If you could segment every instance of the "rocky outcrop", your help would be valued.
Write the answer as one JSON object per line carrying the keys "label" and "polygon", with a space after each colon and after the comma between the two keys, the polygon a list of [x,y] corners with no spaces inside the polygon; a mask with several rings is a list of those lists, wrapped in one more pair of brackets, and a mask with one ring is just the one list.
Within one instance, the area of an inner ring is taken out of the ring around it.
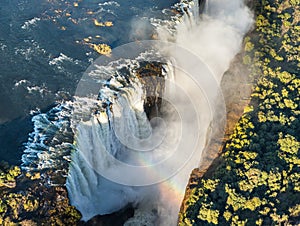
{"label": "rocky outcrop", "polygon": [[159,115],[157,115],[162,102],[162,97],[164,89],[164,77],[162,71],[164,70],[163,68],[163,64],[159,62],[142,62],[140,67],[136,70],[136,75],[139,77],[144,89],[146,93],[146,99],[144,103],[144,110],[149,118],[151,118]]}
{"label": "rocky outcrop", "polygon": [[206,0],[198,0],[199,8],[199,12],[202,13],[203,12],[205,8]]}
{"label": "rocky outcrop", "polygon": [[128,206],[116,212],[111,214],[103,215],[98,215],[86,222],[79,222],[78,226],[105,226],[109,225],[116,226],[123,226],[126,221],[134,215],[134,209],[130,206]]}

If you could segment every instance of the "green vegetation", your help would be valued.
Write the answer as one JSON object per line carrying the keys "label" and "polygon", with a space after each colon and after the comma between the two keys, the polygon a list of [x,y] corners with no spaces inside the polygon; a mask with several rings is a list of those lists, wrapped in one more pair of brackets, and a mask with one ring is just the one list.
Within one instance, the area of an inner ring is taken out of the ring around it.
{"label": "green vegetation", "polygon": [[19,167],[15,166],[16,167],[9,167],[9,165],[3,162],[1,162],[0,165],[1,165],[0,170],[0,188],[3,187],[5,187],[12,188],[16,186],[15,178],[20,175],[21,172]]}
{"label": "green vegetation", "polygon": [[[42,179],[40,173],[36,173],[32,175],[28,173],[23,174],[18,166],[10,167],[5,163],[0,163],[0,225],[8,226],[21,225],[28,225],[32,226],[37,225],[76,225],[79,221],[81,217],[78,211],[74,207],[69,204],[66,188],[61,186],[53,187],[46,187],[47,182],[46,179]],[[45,172],[44,175],[48,175]]]}
{"label": "green vegetation", "polygon": [[220,157],[222,161],[219,165],[215,166],[213,173],[208,173],[198,180],[197,184],[190,185],[188,197],[184,200],[183,207],[179,217],[179,225],[293,225],[300,222],[300,123],[299,119],[300,109],[300,76],[299,72],[300,62],[300,2],[296,0],[283,1],[273,0],[265,0],[256,4],[256,28],[244,41],[244,54],[243,63],[249,65],[253,78],[258,78],[252,94],[251,101],[235,128],[234,132],[226,144]]}

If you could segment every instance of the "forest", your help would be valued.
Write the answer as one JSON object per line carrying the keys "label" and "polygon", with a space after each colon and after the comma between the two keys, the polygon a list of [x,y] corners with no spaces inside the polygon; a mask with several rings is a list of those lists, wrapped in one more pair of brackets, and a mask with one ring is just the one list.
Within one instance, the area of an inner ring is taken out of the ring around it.
{"label": "forest", "polygon": [[263,1],[255,1],[254,8],[256,15],[255,28],[244,40],[243,62],[251,71],[250,76],[255,79],[250,103],[244,110],[243,114],[236,125],[232,134],[225,144],[219,159],[219,165],[213,165],[211,169],[201,177],[197,178],[197,182],[189,185],[189,193],[183,204],[184,208],[179,215],[179,225],[294,225],[300,223],[300,123],[299,119],[300,109],[300,76],[299,72],[300,64],[300,0],[281,1],[277,0],[265,0]]}
{"label": "forest", "polygon": [[[244,38],[242,56],[243,64],[247,67],[254,82],[250,101],[229,138],[224,142],[224,146],[215,164],[210,167],[207,172],[188,185],[188,191],[179,218],[178,224],[182,226],[193,225],[295,225],[300,223],[300,123],[299,119],[300,109],[300,72],[300,0],[263,0],[254,2],[253,8],[256,14],[254,29]],[[47,187],[47,174],[55,174],[51,172],[38,172],[33,174],[22,172],[18,166],[11,166],[1,161],[0,166],[0,225],[75,225],[79,223],[81,215],[69,202],[65,186]],[[92,46],[99,53],[110,52],[106,45],[98,46]]]}

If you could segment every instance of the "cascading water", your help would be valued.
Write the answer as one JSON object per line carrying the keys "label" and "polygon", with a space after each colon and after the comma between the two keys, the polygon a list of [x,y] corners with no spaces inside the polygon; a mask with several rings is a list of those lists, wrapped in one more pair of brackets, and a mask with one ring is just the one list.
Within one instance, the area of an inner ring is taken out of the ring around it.
{"label": "cascading water", "polygon": [[[34,131],[29,134],[29,138],[22,156],[22,168],[28,172],[34,172],[41,171],[45,169],[50,169],[65,177],[66,177],[68,173],[67,169],[70,159],[70,153],[73,148],[73,133],[70,125],[70,118],[72,106],[72,102],[66,102],[56,106],[46,113],[36,115],[31,119],[34,124]],[[52,186],[60,182],[53,180],[48,181]]]}
{"label": "cascading water", "polygon": [[[164,80],[165,84],[165,91],[162,97],[178,107],[175,112],[167,102],[163,101],[160,112],[164,119],[164,123],[154,120],[149,121],[143,107],[147,99],[146,90],[140,79],[136,76],[135,69],[130,69],[127,74],[123,75],[116,73],[108,80],[102,80],[101,70],[97,69],[97,72],[92,70],[88,73],[99,76],[100,83],[106,84],[100,88],[100,95],[97,101],[93,101],[97,106],[97,111],[91,115],[90,119],[79,122],[77,126],[76,141],[77,150],[72,154],[72,158],[67,185],[71,202],[82,214],[84,220],[89,220],[93,215],[111,213],[128,205],[139,206],[137,213],[138,219],[130,219],[140,226],[147,221],[147,225],[157,224],[157,217],[162,222],[175,224],[176,218],[172,217],[165,220],[168,215],[174,216],[179,209],[173,208],[168,211],[165,204],[171,205],[161,193],[163,186],[171,194],[179,189],[183,191],[188,175],[183,176],[179,170],[190,157],[189,151],[198,144],[194,142],[198,135],[198,127],[186,129],[188,125],[197,124],[197,116],[193,104],[188,101],[189,92],[181,92],[175,85]],[[188,83],[183,86],[183,90],[194,90],[198,88],[186,77]],[[185,128],[181,128],[180,117],[187,108],[190,112],[186,112]],[[160,73],[167,72],[169,77],[175,77],[171,68],[166,65]],[[168,183],[176,185],[178,178],[184,178],[184,183],[179,183],[176,189],[171,187]],[[179,195],[172,197],[177,205],[180,203]],[[199,155],[191,161],[196,167]],[[183,78],[179,78],[179,83],[184,83]],[[168,179],[175,174],[175,179]],[[200,103],[204,104],[205,100],[201,99]],[[159,76],[152,79],[160,80]],[[137,63],[130,62],[129,66]],[[181,151],[185,147],[187,151]],[[156,215],[152,214],[155,209]],[[80,110],[82,105],[78,104]],[[151,80],[146,80],[146,84]],[[202,106],[198,102],[198,107]],[[163,127],[167,124],[167,129]],[[189,145],[184,145],[185,141]],[[184,170],[188,172],[190,168]]]}
{"label": "cascading water", "polygon": [[[155,52],[159,52],[166,60],[160,61],[165,66],[157,74],[165,74],[163,94],[155,93],[163,100],[160,108],[151,113],[151,117],[144,111],[148,96],[145,85],[153,83],[152,79],[143,81],[137,74],[141,61],[159,61],[157,56],[152,58],[150,49],[130,59],[114,60],[96,67],[88,72],[88,79],[82,88],[73,103],[60,104],[51,114],[40,114],[33,118],[36,130],[32,133],[23,156],[23,168],[30,170],[42,169],[51,167],[64,169],[67,163],[71,160],[67,181],[67,185],[70,201],[82,214],[84,221],[96,215],[111,213],[129,205],[136,207],[135,216],[127,221],[124,225],[175,225],[180,205],[191,170],[198,166],[210,128],[213,128],[214,111],[223,111],[214,106],[218,97],[218,87],[223,74],[229,66],[231,60],[239,50],[243,36],[251,26],[252,16],[241,0],[212,0],[205,6],[204,15],[198,17],[199,1],[183,1],[174,7],[180,13],[167,20],[150,19],[152,24],[156,29],[159,39],[163,41],[172,40],[175,44],[171,47],[160,42],[155,44]],[[53,137],[54,139],[54,148],[48,144]],[[70,129],[70,122],[75,134],[75,140]],[[163,119],[163,123],[157,116]]]}
{"label": "cascading water", "polygon": [[[105,103],[109,102],[105,109],[100,108],[100,112],[92,115],[91,120],[78,124],[76,137],[77,151],[72,154],[72,162],[67,183],[71,203],[79,209],[83,216],[84,221],[97,214],[107,214],[118,210],[130,204],[136,207],[135,216],[126,223],[126,225],[176,225],[177,215],[189,174],[199,163],[201,156],[201,151],[205,148],[206,132],[210,126],[213,119],[212,106],[217,97],[218,85],[224,72],[229,66],[230,61],[238,51],[244,34],[250,28],[251,18],[248,9],[239,1],[210,1],[211,9],[207,9],[202,21],[198,21],[198,1],[183,3],[179,6],[185,14],[182,19],[182,23],[176,26],[176,33],[175,38],[177,43],[197,55],[192,57],[200,57],[212,68],[214,81],[207,77],[204,69],[195,67],[196,62],[178,52],[173,48],[166,48],[167,55],[175,60],[174,83],[180,84],[182,89],[186,91],[189,98],[194,98],[192,105],[186,104],[186,100],[181,100],[175,87],[166,85],[166,92],[175,99],[170,102],[185,109],[177,110],[180,116],[187,115],[192,120],[177,122],[169,109],[165,109],[167,113],[164,119],[168,120],[166,134],[170,136],[164,139],[163,148],[159,146],[154,148],[151,153],[133,154],[134,148],[130,148],[134,141],[127,143],[123,136],[128,135],[127,140],[131,138],[129,133],[140,139],[147,138],[153,129],[150,124],[142,107],[145,100],[145,92],[133,72],[129,78],[122,78],[114,77],[107,86],[100,90],[100,96],[105,96]],[[152,162],[171,156],[178,158],[163,168],[153,167],[148,171],[131,171],[114,160],[110,160],[112,156],[116,159],[129,164],[137,165],[146,160]],[[183,167],[173,175],[166,168],[178,167],[176,161],[185,158],[184,154],[192,151],[188,143],[192,143],[197,150]],[[199,87],[192,81],[187,80],[182,69],[187,69],[189,74],[205,77],[201,80],[202,95],[199,95]],[[153,174],[170,174],[165,181],[156,181],[151,185],[143,184],[142,182],[153,179]],[[240,14],[247,14],[246,23],[241,24],[231,20]],[[162,27],[157,26],[160,39],[170,39]],[[184,131],[182,127],[199,129],[198,134],[194,134],[192,129]],[[200,116],[193,113],[193,106],[201,112]],[[175,139],[181,139],[185,145],[179,146]],[[237,10],[233,16],[232,14],[230,6]],[[171,150],[180,149],[181,153],[176,156],[177,153]],[[170,131],[177,131],[181,135],[171,134]],[[124,130],[112,126],[116,124],[121,126]],[[197,127],[197,121],[202,127]],[[198,141],[193,144],[193,138]],[[219,39],[220,34],[225,38]],[[140,182],[143,186],[137,186]],[[103,101],[98,105],[103,105]],[[159,49],[164,52],[163,48]]]}
{"label": "cascading water", "polygon": [[119,126],[123,123],[128,123],[130,127],[125,126],[124,128],[130,129],[130,131],[121,131],[124,136],[127,133],[134,133],[135,137],[142,138],[146,136],[151,132],[151,126],[143,109],[143,104],[145,93],[139,80],[134,74],[130,74],[124,75],[117,74],[108,81],[101,81],[106,83],[104,88],[100,91],[100,98],[98,102],[98,112],[92,115],[91,119],[87,121],[79,123],[77,127],[76,141],[77,151],[72,154],[72,162],[69,175],[67,182],[68,191],[73,204],[79,209],[83,216],[83,220],[88,220],[93,216],[99,214],[107,214],[115,211],[129,204],[138,202],[138,193],[141,189],[129,186],[120,185],[101,176],[101,171],[106,170],[115,170],[120,176],[124,176],[122,171],[118,172],[118,165],[111,162],[109,157],[113,156],[122,161],[138,164],[137,160],[130,158],[130,149],[122,144],[115,131],[114,123]]}

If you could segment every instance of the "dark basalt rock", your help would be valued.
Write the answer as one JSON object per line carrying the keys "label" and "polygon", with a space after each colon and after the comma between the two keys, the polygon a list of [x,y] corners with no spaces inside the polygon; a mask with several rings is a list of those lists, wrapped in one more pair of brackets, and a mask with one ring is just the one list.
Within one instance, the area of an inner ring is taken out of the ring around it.
{"label": "dark basalt rock", "polygon": [[158,116],[159,109],[162,103],[162,99],[163,93],[165,87],[163,71],[163,64],[159,62],[143,62],[142,61],[140,69],[139,67],[136,72],[141,81],[146,92],[146,99],[144,103],[144,110],[150,120],[153,116],[154,117]]}
{"label": "dark basalt rock", "polygon": [[199,8],[199,12],[202,13],[203,13],[203,12],[205,8],[206,0],[198,0]]}
{"label": "dark basalt rock", "polygon": [[77,225],[81,226],[106,226],[110,225],[117,226],[123,226],[126,221],[134,215],[134,209],[130,206],[128,206],[116,212],[111,214],[103,215],[98,215],[86,222],[82,222],[82,221]]}

